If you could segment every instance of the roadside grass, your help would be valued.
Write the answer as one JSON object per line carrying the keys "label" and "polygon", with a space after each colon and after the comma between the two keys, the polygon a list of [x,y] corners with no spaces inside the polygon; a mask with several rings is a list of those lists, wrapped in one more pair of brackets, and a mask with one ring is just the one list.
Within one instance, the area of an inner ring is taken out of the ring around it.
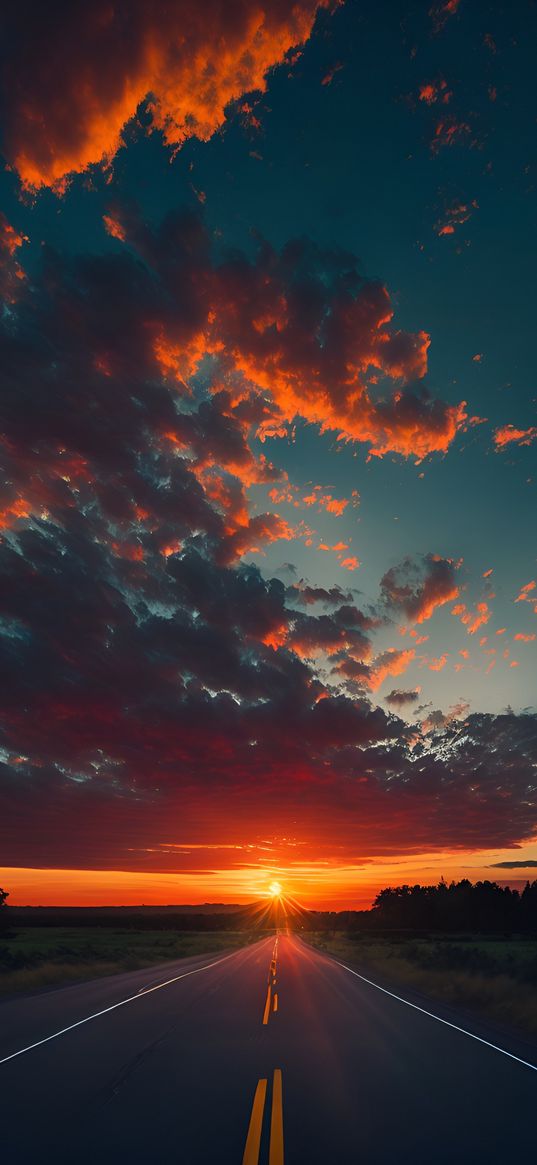
{"label": "roadside grass", "polygon": [[537,941],[525,938],[445,937],[406,939],[364,936],[330,932],[304,936],[315,946],[354,966],[361,973],[381,976],[381,985],[412,988],[450,1004],[463,1006],[493,1020],[510,1024],[533,1036],[537,1035]]}
{"label": "roadside grass", "polygon": [[20,927],[13,934],[0,939],[0,994],[34,991],[43,987],[103,976],[197,955],[207,955],[247,945],[262,936],[259,932],[246,931],[188,932],[92,928]]}

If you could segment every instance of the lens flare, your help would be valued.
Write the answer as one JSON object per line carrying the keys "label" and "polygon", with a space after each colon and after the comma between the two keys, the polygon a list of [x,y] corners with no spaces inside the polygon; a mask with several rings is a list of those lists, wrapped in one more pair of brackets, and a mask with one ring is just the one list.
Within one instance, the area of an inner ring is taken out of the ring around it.
{"label": "lens flare", "polygon": [[273,898],[280,897],[282,893],[283,889],[282,885],[277,881],[273,881],[269,886],[269,893]]}

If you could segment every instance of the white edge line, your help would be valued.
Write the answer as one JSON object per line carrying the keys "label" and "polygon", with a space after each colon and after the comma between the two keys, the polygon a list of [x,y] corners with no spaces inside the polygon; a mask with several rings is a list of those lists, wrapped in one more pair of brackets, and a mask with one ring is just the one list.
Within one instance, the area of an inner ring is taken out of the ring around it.
{"label": "white edge line", "polygon": [[153,986],[144,988],[136,994],[109,1006],[78,1021],[54,1033],[7,1056],[0,1060],[1,1065],[73,1030],[95,1019],[129,1003],[140,999],[144,996],[192,975],[205,971],[216,966],[237,954],[236,950],[205,966],[188,971],[166,981]]}
{"label": "white edge line", "polygon": [[333,957],[331,961],[383,993],[437,1021],[485,1045],[532,1070],[537,1071],[537,1065],[528,1062],[499,1046],[437,1015],[382,987]]}

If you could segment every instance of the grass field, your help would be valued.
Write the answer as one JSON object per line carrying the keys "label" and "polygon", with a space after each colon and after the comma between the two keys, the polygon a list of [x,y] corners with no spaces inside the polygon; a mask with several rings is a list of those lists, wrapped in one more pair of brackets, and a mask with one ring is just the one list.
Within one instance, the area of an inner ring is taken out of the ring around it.
{"label": "grass field", "polygon": [[362,971],[380,976],[383,985],[393,984],[395,988],[408,986],[439,1000],[471,1009],[497,1021],[509,1023],[532,1035],[537,1035],[537,941],[525,938],[445,937],[395,940],[390,938],[357,936],[341,933],[319,934],[307,936],[313,944]]}
{"label": "grass field", "polygon": [[45,986],[132,970],[163,962],[195,955],[202,955],[243,946],[260,937],[259,932],[186,932],[93,928],[19,927],[14,935],[0,939],[0,993],[35,990]]}

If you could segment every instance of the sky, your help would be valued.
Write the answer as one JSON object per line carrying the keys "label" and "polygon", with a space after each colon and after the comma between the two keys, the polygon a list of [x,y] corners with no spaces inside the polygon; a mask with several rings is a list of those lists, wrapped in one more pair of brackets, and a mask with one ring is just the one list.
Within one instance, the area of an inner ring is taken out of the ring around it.
{"label": "sky", "polygon": [[0,786],[0,881],[14,903],[244,902],[264,893],[274,877],[306,906],[367,907],[382,885],[466,876],[523,885],[537,863],[537,740],[536,383],[534,321],[536,182],[535,3],[348,1],[342,3],[157,0],[6,4],[1,73],[0,269],[2,374],[1,641],[3,684]]}

